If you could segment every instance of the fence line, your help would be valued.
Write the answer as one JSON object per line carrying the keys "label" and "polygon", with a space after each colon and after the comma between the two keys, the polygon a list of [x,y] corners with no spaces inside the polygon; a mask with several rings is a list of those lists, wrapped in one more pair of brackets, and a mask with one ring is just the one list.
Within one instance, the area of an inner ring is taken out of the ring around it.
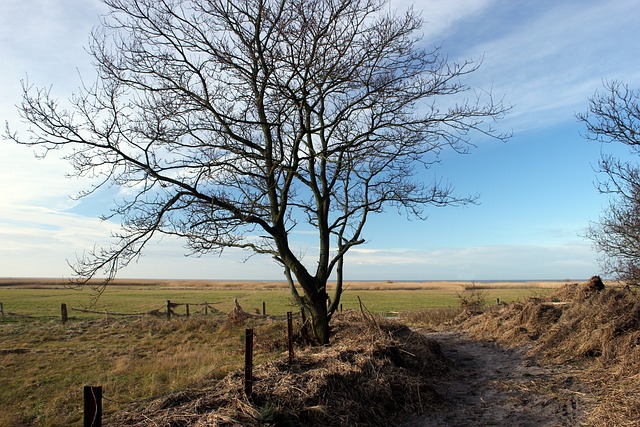
{"label": "fence line", "polygon": [[252,392],[253,382],[253,343],[254,333],[253,329],[246,329],[245,334],[245,364],[244,375],[244,391],[247,396],[251,396]]}
{"label": "fence line", "polygon": [[[11,318],[50,319],[61,319],[63,324],[67,323],[71,319],[68,311],[109,316],[132,317],[154,316],[161,317],[165,316],[169,320],[173,317],[188,317],[192,314],[190,308],[194,306],[201,307],[196,313],[205,315],[218,313],[221,311],[212,305],[220,302],[213,303],[207,302],[202,303],[184,302],[177,303],[167,299],[166,305],[144,312],[131,312],[129,313],[110,311],[106,308],[102,310],[94,310],[86,308],[76,307],[68,307],[66,303],[62,303],[60,306],[59,316],[45,315],[41,316],[29,314],[16,313],[8,311],[5,303],[0,302],[0,313],[2,321]],[[262,316],[266,316],[266,303],[262,301]],[[179,313],[174,309],[185,306],[185,313]]]}
{"label": "fence line", "polygon": [[[115,400],[104,397],[102,386],[84,386],[84,419],[84,427],[102,427],[102,413],[103,409],[102,402],[103,399],[115,403],[133,403],[147,401],[150,399],[144,399],[139,401],[119,402]],[[244,378],[244,392],[247,397],[251,397],[253,390],[253,384],[254,380],[253,373],[254,347],[254,330],[251,328],[247,328],[244,335],[245,353]],[[293,341],[292,312],[287,312],[287,339],[289,350],[289,364],[293,365]],[[162,395],[165,396],[173,394],[173,393]]]}
{"label": "fence line", "polygon": [[126,313],[111,312],[106,309],[101,311],[85,309],[81,308],[74,307],[70,307],[70,310],[84,313],[97,314],[102,314],[116,316],[120,316],[139,317],[150,314],[151,312]]}

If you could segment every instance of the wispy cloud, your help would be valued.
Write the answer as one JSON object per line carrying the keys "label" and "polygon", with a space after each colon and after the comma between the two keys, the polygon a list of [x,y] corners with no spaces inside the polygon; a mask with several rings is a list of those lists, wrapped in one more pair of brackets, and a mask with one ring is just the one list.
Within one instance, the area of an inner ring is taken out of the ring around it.
{"label": "wispy cloud", "polygon": [[587,242],[553,246],[535,245],[502,245],[420,250],[356,250],[348,255],[347,272],[353,276],[372,279],[424,280],[480,280],[539,279],[583,279],[584,271],[592,271],[597,274],[597,265]]}
{"label": "wispy cloud", "polygon": [[48,276],[71,275],[71,270],[66,268],[67,260],[74,261],[77,255],[99,243],[108,244],[109,235],[115,228],[113,224],[95,219],[66,213],[50,208],[16,204],[9,206],[1,206],[0,215],[0,271],[9,272],[10,275],[31,276],[50,275]]}
{"label": "wispy cloud", "polygon": [[413,6],[414,10],[420,13],[424,23],[422,31],[426,39],[441,39],[449,36],[457,23],[476,15],[487,9],[496,0],[449,0],[445,1],[437,0],[424,0],[417,2],[410,0],[392,0],[389,6],[404,9]]}
{"label": "wispy cloud", "polygon": [[[591,1],[578,3],[573,1],[525,3],[517,7],[529,8],[530,15],[514,25],[493,29],[493,36],[483,37],[478,33],[480,42],[469,45],[467,49],[460,51],[461,56],[473,58],[484,57],[482,68],[471,77],[474,83],[485,89],[491,88],[494,94],[504,95],[507,101],[516,106],[510,115],[511,122],[527,127],[548,125],[573,120],[573,114],[600,85],[602,79],[619,78],[631,83],[640,83],[640,70],[637,66],[638,40],[640,36],[640,31],[635,23],[637,19],[637,3],[629,0],[615,0],[607,2]],[[494,4],[493,13],[498,6]]]}

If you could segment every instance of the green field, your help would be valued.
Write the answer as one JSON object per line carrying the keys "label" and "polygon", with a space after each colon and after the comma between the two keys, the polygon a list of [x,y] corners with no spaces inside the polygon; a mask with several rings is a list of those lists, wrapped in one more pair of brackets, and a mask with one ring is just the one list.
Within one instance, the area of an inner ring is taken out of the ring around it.
{"label": "green field", "polygon": [[[134,314],[147,313],[153,310],[166,311],[167,300],[181,305],[173,310],[179,314],[186,314],[185,304],[189,304],[190,313],[195,315],[202,311],[205,303],[225,313],[232,310],[236,298],[245,311],[252,313],[262,312],[263,302],[268,314],[281,315],[297,310],[287,288],[270,289],[262,285],[256,285],[256,289],[252,289],[249,283],[235,289],[205,288],[191,287],[179,288],[156,285],[139,285],[135,286],[121,285],[108,287],[102,294],[88,288],[76,289],[57,286],[28,287],[24,286],[0,286],[0,302],[6,315],[4,321],[24,321],[30,319],[59,319],[61,315],[61,305],[66,303],[70,319],[93,319],[114,314]],[[456,286],[411,289],[397,288],[387,285],[386,289],[346,288],[341,300],[343,309],[360,309],[360,302],[370,311],[376,313],[403,312],[430,308],[458,306],[460,302],[460,296],[470,291]],[[478,288],[488,304],[495,304],[498,299],[505,302],[549,294],[554,288],[533,286],[528,288],[520,287]],[[92,310],[101,314],[82,312],[74,309]],[[374,288],[383,286],[368,286]]]}

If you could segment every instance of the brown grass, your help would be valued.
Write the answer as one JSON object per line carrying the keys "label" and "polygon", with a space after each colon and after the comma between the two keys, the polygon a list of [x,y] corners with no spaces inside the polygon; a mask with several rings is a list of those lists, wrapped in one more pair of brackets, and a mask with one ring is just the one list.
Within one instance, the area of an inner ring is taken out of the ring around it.
{"label": "brown grass", "polygon": [[597,402],[588,419],[589,425],[605,426],[640,426],[640,296],[628,287],[610,286],[599,292],[589,291],[585,285],[572,284],[565,286],[547,298],[533,298],[525,302],[514,303],[500,310],[461,319],[461,327],[470,330],[479,338],[496,340],[505,345],[529,345],[532,352],[551,363],[579,369],[580,375],[590,397]]}
{"label": "brown grass", "polygon": [[285,358],[254,367],[254,391],[249,399],[243,392],[243,373],[231,373],[220,382],[197,393],[180,394],[156,401],[143,408],[132,407],[113,421],[118,425],[153,426],[186,425],[247,426],[270,425],[389,425],[408,415],[420,412],[434,403],[437,397],[432,386],[446,368],[438,344],[397,323],[349,311],[338,316],[333,323],[334,333],[332,345],[299,350],[291,367]]}
{"label": "brown grass", "polygon": [[228,322],[225,314],[168,320],[151,317],[136,319],[105,319],[62,324],[55,322],[3,323],[0,329],[2,340],[0,354],[0,426],[57,426],[80,425],[82,417],[82,386],[90,384],[103,386],[105,417],[118,411],[127,403],[211,383],[242,367],[243,349],[241,338],[247,326],[256,329],[256,364],[279,356],[286,347],[282,319],[255,318],[242,325],[235,325]]}
{"label": "brown grass", "polygon": [[[462,291],[473,289],[556,289],[567,283],[566,281],[522,281],[500,282],[448,281],[389,281],[345,281],[344,288],[352,290],[443,290]],[[284,281],[232,280],[202,280],[160,279],[132,279],[122,278],[111,281],[109,286],[153,286],[165,289],[235,289],[239,290],[248,289],[254,290],[269,289],[288,289],[289,285]],[[0,278],[0,287],[39,288],[72,286],[73,284],[67,279],[45,278]],[[98,285],[102,283],[99,279],[90,280],[89,284]],[[334,284],[330,282],[328,288],[333,288]]]}
{"label": "brown grass", "polygon": [[[239,334],[242,325],[230,325],[228,321],[191,319],[184,322],[169,322],[146,318],[130,322],[108,320],[61,325],[45,324],[49,331],[27,325],[9,324],[5,325],[6,349],[14,353],[3,354],[3,365],[23,375],[22,395],[17,393],[16,378],[12,378],[13,391],[9,392],[16,405],[34,400],[31,391],[44,386],[60,388],[52,379],[45,379],[52,384],[27,383],[44,377],[50,366],[59,366],[74,353],[61,351],[54,341],[62,336],[65,344],[79,347],[82,355],[68,372],[60,372],[63,388],[74,390],[72,396],[51,396],[45,409],[29,408],[29,418],[17,418],[9,411],[0,416],[0,425],[15,425],[19,419],[31,425],[48,425],[43,420],[52,419],[54,413],[70,413],[69,404],[80,400],[78,384],[96,382],[105,386],[114,400],[133,401],[160,394],[165,390],[183,390],[146,403],[123,407],[115,402],[109,402],[109,407],[120,412],[107,421],[109,425],[288,425],[352,425],[357,424],[380,425],[396,424],[401,417],[429,406],[436,400],[431,384],[439,379],[445,366],[436,344],[400,325],[367,315],[346,312],[333,321],[335,332],[331,346],[297,350],[295,365],[289,367],[283,358],[260,365],[265,359],[256,361],[254,396],[248,400],[242,391],[242,377],[238,370],[241,357]],[[508,342],[541,344],[549,332],[565,321],[573,331],[577,327],[565,313],[570,309],[572,298],[584,305],[597,300],[589,296],[580,297],[567,286],[548,299],[539,298],[492,310],[481,317],[470,317],[469,312],[459,308],[431,309],[417,315],[403,313],[403,322],[419,323],[428,317],[434,326],[456,318],[480,334],[502,336]],[[483,284],[468,282],[349,282],[346,289],[378,290],[443,289],[469,293],[522,286],[544,289],[561,286],[559,282],[530,282]],[[111,286],[137,286],[179,289],[270,289],[288,286],[283,282],[230,282],[121,280]],[[281,354],[283,342],[270,338],[284,335],[281,321],[258,333],[257,354]],[[60,280],[0,279],[0,286],[33,287],[63,287],[66,283]],[[612,349],[598,354],[591,343],[567,360],[617,358]],[[635,358],[627,358],[627,363],[618,366],[618,378],[628,374],[638,382]],[[621,380],[622,391],[609,383],[607,397],[618,397],[630,388]],[[618,319],[620,328],[633,327],[631,316]],[[87,377],[88,369],[77,370],[77,365],[100,369],[94,377]],[[130,391],[121,384],[131,379],[142,387]],[[593,415],[604,419],[614,402]],[[618,410],[629,420],[635,409]],[[604,381],[606,374],[593,375],[593,381]],[[601,322],[617,317],[610,313],[602,316]],[[69,421],[70,425],[79,420],[77,411]],[[233,349],[228,355],[219,354],[225,347]],[[554,305],[550,302],[561,300],[570,304]],[[589,337],[602,341],[607,335]],[[234,372],[220,380],[229,370]]]}
{"label": "brown grass", "polygon": [[437,329],[444,325],[449,323],[459,316],[464,310],[460,307],[439,307],[434,308],[410,311],[400,313],[399,319],[409,325],[418,325],[422,328]]}

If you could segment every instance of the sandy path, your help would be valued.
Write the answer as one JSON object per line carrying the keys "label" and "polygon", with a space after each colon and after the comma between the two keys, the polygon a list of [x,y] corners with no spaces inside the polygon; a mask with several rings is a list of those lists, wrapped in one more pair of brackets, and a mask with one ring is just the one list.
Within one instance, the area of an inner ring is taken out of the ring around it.
{"label": "sandy path", "polygon": [[439,408],[405,424],[404,427],[507,426],[530,427],[579,426],[584,411],[586,394],[579,390],[577,382],[570,372],[560,367],[548,368],[540,366],[521,349],[506,349],[493,343],[475,341],[458,332],[440,332],[425,334],[441,343],[443,352],[452,365],[449,379],[440,386],[439,391],[443,400]]}

